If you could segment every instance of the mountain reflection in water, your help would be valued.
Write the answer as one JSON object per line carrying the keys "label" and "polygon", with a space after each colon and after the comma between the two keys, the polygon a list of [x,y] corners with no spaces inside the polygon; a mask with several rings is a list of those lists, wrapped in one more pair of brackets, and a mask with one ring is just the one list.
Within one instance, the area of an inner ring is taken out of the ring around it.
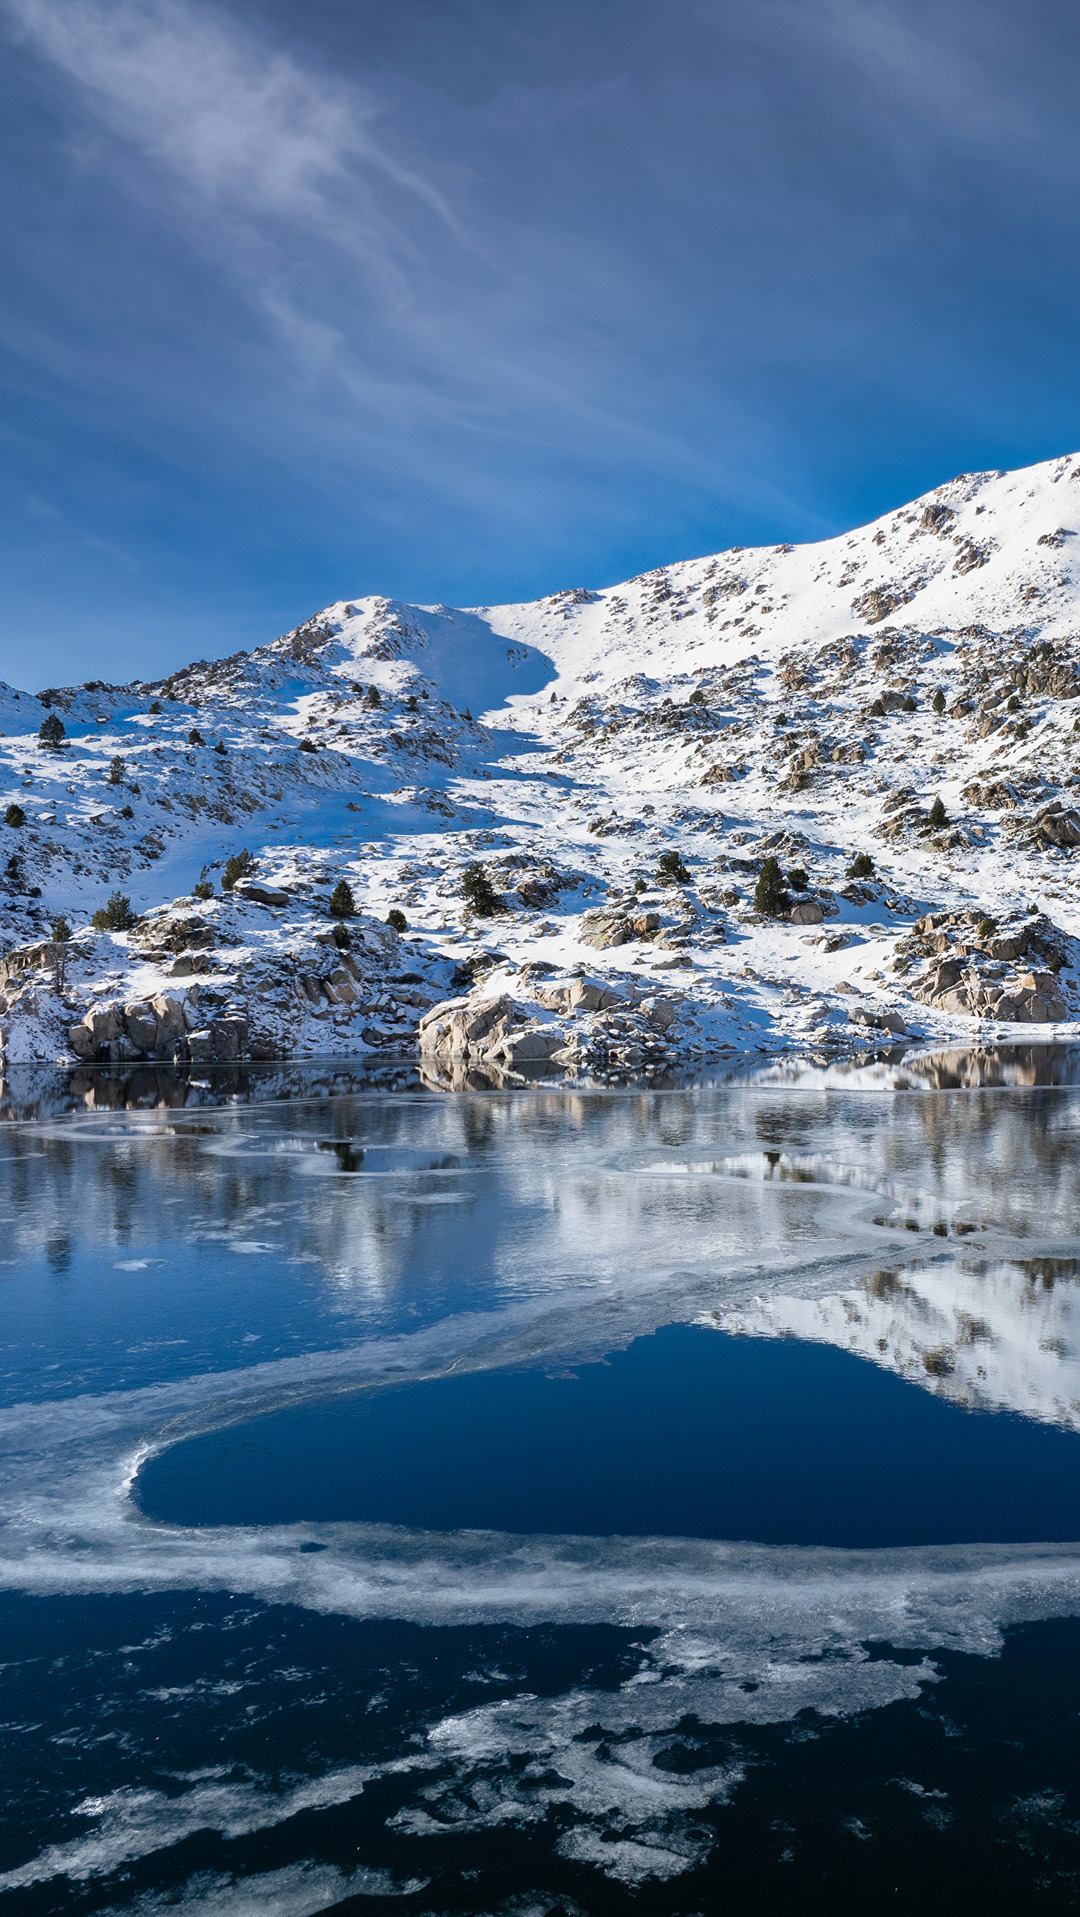
{"label": "mountain reflection in water", "polygon": [[[411,1404],[445,1405],[448,1463],[458,1401],[497,1405],[521,1373],[549,1380],[614,1353],[613,1381],[662,1346],[690,1428],[707,1397],[681,1356],[691,1344],[704,1377],[725,1351],[744,1384],[749,1333],[762,1377],[805,1373],[807,1418],[770,1433],[774,1485],[829,1403],[813,1381],[855,1371],[865,1416],[832,1456],[827,1483],[869,1500],[875,1473],[845,1469],[856,1444],[872,1464],[875,1418],[902,1491],[908,1402],[923,1433],[950,1425],[978,1475],[977,1426],[1026,1424],[1023,1458],[1041,1458],[1068,1453],[1080,1428],[1080,1053],[1049,1045],[869,1058],[840,1068],[744,1061],[722,1079],[619,1089],[562,1085],[446,1096],[405,1063],[368,1069],[268,1066],[195,1075],[149,1068],[13,1073],[4,1085],[0,1131],[0,1608],[5,1620],[4,1720],[9,1726],[0,1887],[23,1895],[27,1912],[313,1910],[350,1898],[401,1896],[473,1913],[600,1909],[662,1916],[720,1907],[751,1801],[771,1834],[811,1742],[815,1777],[849,1751],[829,1802],[868,1831],[862,1905],[843,1860],[828,1908],[874,1907],[896,1888],[895,1858],[947,1840],[905,1826],[906,1805],[975,1804],[969,1849],[935,1850],[951,1892],[976,1880],[991,1814],[997,1851],[1030,1876],[1013,1801],[1059,1792],[1063,1831],[1080,1817],[1072,1732],[1057,1736],[1059,1690],[1074,1718],[1080,1679],[1037,1663],[1075,1645],[1045,1622],[1080,1615],[1080,1544],[1020,1537],[1029,1508],[1019,1471],[1008,1526],[963,1545],[947,1525],[896,1529],[913,1547],[846,1549],[883,1531],[833,1529],[830,1544],[756,1521],[751,1471],[740,1482],[742,1536],[675,1536],[663,1464],[694,1472],[659,1415],[652,1505],[634,1509],[635,1475],[609,1442],[614,1501],[594,1469],[590,1536],[475,1529],[493,1510],[466,1510],[459,1529],[422,1529],[388,1503],[369,1524],[329,1501],[308,1519],[216,1522],[196,1478],[189,1527],[141,1511],[131,1493],[140,1465],[243,1449],[257,1424],[328,1429],[369,1386],[399,1386],[403,1453]],[[969,1681],[1019,1628],[1051,1633],[1007,1654],[1041,1700],[1019,1743],[989,1678]],[[928,1722],[1008,1725],[1010,1798],[967,1731],[919,1741]],[[345,1456],[334,1440],[313,1448],[314,1482],[331,1483]],[[818,1908],[795,1876],[768,1909]],[[920,1481],[932,1512],[937,1454],[928,1438]],[[876,1408],[888,1397],[900,1410],[890,1438]],[[478,1430],[494,1457],[499,1420]]]}

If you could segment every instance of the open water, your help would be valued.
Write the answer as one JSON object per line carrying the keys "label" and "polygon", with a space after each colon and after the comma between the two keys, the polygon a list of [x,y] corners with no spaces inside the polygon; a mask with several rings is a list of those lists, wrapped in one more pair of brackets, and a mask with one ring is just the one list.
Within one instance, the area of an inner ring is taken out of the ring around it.
{"label": "open water", "polygon": [[444,1094],[401,1072],[266,1070],[193,1080],[169,1073],[25,1075],[0,1100],[0,1905],[14,1914],[180,1911],[218,1917],[302,1917],[320,1911],[693,1917],[702,1912],[1074,1911],[1080,1883],[1080,1055],[1019,1048],[639,1089]]}

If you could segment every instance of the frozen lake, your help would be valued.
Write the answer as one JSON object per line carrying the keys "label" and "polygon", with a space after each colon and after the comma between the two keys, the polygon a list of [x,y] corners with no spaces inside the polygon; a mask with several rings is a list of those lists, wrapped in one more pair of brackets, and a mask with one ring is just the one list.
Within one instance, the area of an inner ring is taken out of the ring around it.
{"label": "frozen lake", "polygon": [[877,1902],[1074,1909],[1080,1868],[1080,1217],[1078,1057],[1048,1048],[794,1073],[658,1089],[438,1095],[403,1071],[378,1083],[313,1068],[190,1083],[163,1075],[10,1084],[0,1136],[0,1714],[5,1726],[0,1892],[14,1913],[185,1911],[299,1917],[325,1909],[531,1913],[852,1910]]}

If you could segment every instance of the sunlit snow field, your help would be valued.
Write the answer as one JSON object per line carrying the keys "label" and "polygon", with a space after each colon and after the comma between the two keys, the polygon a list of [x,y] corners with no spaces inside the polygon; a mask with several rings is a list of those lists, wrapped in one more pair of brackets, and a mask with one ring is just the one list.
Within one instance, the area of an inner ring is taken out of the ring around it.
{"label": "sunlit snow field", "polygon": [[102,1083],[96,1107],[14,1088],[0,1135],[0,1721],[0,1890],[13,1912],[189,1911],[295,1917],[333,1907],[505,1913],[743,1910],[956,1909],[958,1895],[1046,1910],[1075,1908],[1080,1862],[1080,1211],[1077,1055],[1045,1049],[839,1072],[600,1092],[431,1093],[407,1071],[383,1088],[338,1071]]}

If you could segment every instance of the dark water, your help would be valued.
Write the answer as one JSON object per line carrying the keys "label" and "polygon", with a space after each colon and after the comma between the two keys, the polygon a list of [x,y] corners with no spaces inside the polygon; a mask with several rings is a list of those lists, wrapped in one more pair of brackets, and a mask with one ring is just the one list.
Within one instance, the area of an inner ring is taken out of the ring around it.
{"label": "dark water", "polygon": [[613,1091],[447,1096],[405,1069],[371,1084],[336,1068],[184,1079],[169,1073],[29,1075],[0,1096],[0,1909],[31,1915],[182,1911],[186,1917],[302,1917],[327,1909],[533,1917],[623,1914],[1073,1911],[1080,1886],[1080,1056],[1062,1047],[866,1063],[849,1074]]}
{"label": "dark water", "polygon": [[685,1326],[670,1326],[566,1377],[513,1369],[386,1387],[284,1410],[173,1445],[142,1469],[136,1490],[140,1508],[153,1519],[181,1525],[269,1525],[298,1522],[380,1522],[435,1530],[478,1528],[537,1533],[671,1535],[806,1545],[865,1547],[1080,1539],[1080,1434],[1010,1415],[963,1409],[829,1345],[742,1338]]}

